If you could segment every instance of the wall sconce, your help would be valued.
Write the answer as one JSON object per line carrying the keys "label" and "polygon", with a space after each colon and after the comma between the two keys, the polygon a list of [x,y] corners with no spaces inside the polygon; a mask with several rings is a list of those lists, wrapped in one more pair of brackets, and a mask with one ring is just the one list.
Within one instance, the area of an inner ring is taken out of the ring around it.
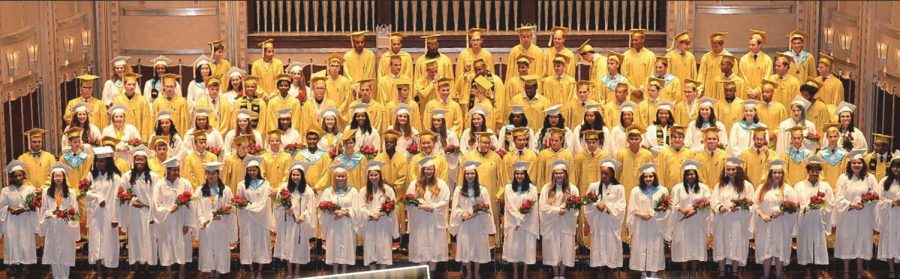
{"label": "wall sconce", "polygon": [[28,66],[30,70],[32,70],[36,67],[38,59],[38,46],[37,44],[33,44],[26,47],[28,59]]}
{"label": "wall sconce", "polygon": [[18,65],[17,67],[18,62],[18,58],[19,54],[18,51],[7,52],[7,60],[9,75],[9,81],[12,82],[14,81],[17,75]]}
{"label": "wall sconce", "polygon": [[88,30],[84,30],[81,32],[82,40],[82,49],[85,54],[89,51],[91,36],[91,32]]}
{"label": "wall sconce", "polygon": [[65,58],[65,62],[63,63],[67,66],[69,63],[69,58],[72,54],[74,52],[75,38],[74,36],[70,36],[66,38],[64,38]]}
{"label": "wall sconce", "polygon": [[840,43],[842,50],[846,51],[847,53],[847,62],[849,65],[850,61],[850,51],[852,47],[852,42],[853,36],[850,34],[845,33],[840,35]]}
{"label": "wall sconce", "polygon": [[881,66],[883,67],[883,71],[886,72],[887,56],[887,44],[883,42],[877,42],[876,45],[878,59]]}
{"label": "wall sconce", "polygon": [[827,49],[831,55],[832,52],[833,46],[834,31],[834,27],[825,27],[824,30],[824,35]]}

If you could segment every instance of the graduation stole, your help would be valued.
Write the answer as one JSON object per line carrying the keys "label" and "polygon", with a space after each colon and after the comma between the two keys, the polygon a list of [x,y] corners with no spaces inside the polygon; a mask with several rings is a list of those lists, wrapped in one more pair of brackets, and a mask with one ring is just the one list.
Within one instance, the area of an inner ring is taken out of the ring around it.
{"label": "graduation stole", "polygon": [[809,150],[804,148],[799,150],[791,146],[787,148],[786,152],[791,159],[796,163],[800,163],[806,158],[810,151]]}
{"label": "graduation stole", "polygon": [[799,55],[799,56],[795,53],[792,51],[787,52],[793,57],[796,62],[798,66],[798,74],[799,72],[799,66],[803,64],[807,58],[808,59],[810,57],[810,53],[804,50],[802,50]]}
{"label": "graduation stole", "polygon": [[643,188],[641,188],[642,193],[651,198],[651,200],[653,196],[661,187],[657,185],[658,186]]}
{"label": "graduation stole", "polygon": [[311,164],[315,164],[319,160],[327,154],[325,152],[321,150],[317,150],[316,153],[310,153],[308,149],[301,149],[299,153],[304,159]]}
{"label": "graduation stole", "polygon": [[834,166],[835,166],[840,163],[840,162],[847,153],[844,149],[838,148],[837,148],[835,153],[831,153],[831,149],[829,148],[824,148],[826,149],[822,149],[821,154],[823,158],[829,165]]}
{"label": "graduation stole", "polygon": [[67,164],[73,168],[77,168],[87,159],[88,155],[87,153],[83,152],[80,153],[76,155],[70,152],[68,152],[63,155],[63,157]]}
{"label": "graduation stole", "polygon": [[263,179],[258,178],[256,179],[251,179],[249,185],[246,186],[252,190],[256,190],[259,189],[262,185],[264,181]]}
{"label": "graduation stole", "polygon": [[669,133],[664,133],[663,129],[666,128],[661,126],[657,126],[656,132],[657,142],[658,145],[669,145]]}
{"label": "graduation stole", "polygon": [[347,155],[343,154],[343,153],[336,157],[337,160],[342,163],[346,165],[351,169],[355,169],[357,165],[359,165],[360,162],[363,157],[360,153],[357,152],[352,155],[352,157],[347,157]]}
{"label": "graduation stole", "polygon": [[660,76],[661,75],[656,75],[655,74],[656,78],[664,80],[664,84],[662,86],[663,88],[667,86],[674,80],[674,76],[669,73],[665,73],[667,74]]}
{"label": "graduation stole", "polygon": [[116,86],[116,88],[121,95],[124,91],[124,81],[121,79],[117,78],[117,79],[113,81],[114,86]]}
{"label": "graduation stole", "polygon": [[621,75],[611,76],[607,74],[602,79],[605,85],[606,85],[609,90],[615,90],[615,88],[621,79]]}
{"label": "graduation stole", "polygon": [[[868,164],[869,169],[874,172],[875,172],[878,164],[878,162],[882,154],[878,154],[874,152],[870,154],[872,154],[872,158],[870,160]],[[889,161],[885,161],[886,169],[889,165]]]}

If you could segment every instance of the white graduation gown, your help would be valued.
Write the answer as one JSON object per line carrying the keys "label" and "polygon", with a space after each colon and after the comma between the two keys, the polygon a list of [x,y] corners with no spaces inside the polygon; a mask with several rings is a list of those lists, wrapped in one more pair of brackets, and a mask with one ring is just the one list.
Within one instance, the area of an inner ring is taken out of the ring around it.
{"label": "white graduation gown", "polygon": [[491,194],[485,186],[480,186],[480,197],[469,197],[465,196],[461,193],[462,187],[461,185],[456,188],[453,198],[449,229],[452,235],[457,236],[457,242],[456,261],[464,263],[472,262],[481,263],[486,263],[491,261],[489,239],[489,235],[496,233],[496,229],[492,215],[492,208],[487,212],[481,212],[471,219],[467,220],[463,220],[463,213],[473,213],[473,207],[478,204],[483,203],[487,203],[490,207],[490,200]]}
{"label": "white graduation gown", "polygon": [[187,262],[192,255],[185,248],[192,244],[185,242],[190,239],[190,231],[187,233],[182,232],[184,227],[190,228],[196,225],[194,210],[190,208],[195,205],[180,206],[177,211],[171,213],[171,208],[176,204],[177,196],[185,192],[192,192],[193,189],[188,180],[180,177],[173,181],[166,179],[161,179],[153,188],[153,218],[155,222],[155,229],[153,229],[158,250],[159,262],[160,266],[170,266],[173,264],[183,264]]}
{"label": "white graduation gown", "polygon": [[19,206],[23,205],[27,195],[35,192],[35,188],[30,185],[16,186],[9,185],[0,189],[0,220],[3,225],[3,254],[4,264],[35,264],[37,261],[35,246],[35,236],[38,232],[38,228],[39,224],[38,215],[31,211],[26,211],[18,215],[14,215],[7,210],[9,206]]}
{"label": "white graduation gown", "polygon": [[755,257],[756,263],[761,264],[767,259],[776,258],[786,265],[790,263],[792,250],[791,245],[792,239],[798,219],[798,213],[785,213],[781,216],[772,219],[768,222],[763,221],[761,217],[755,212],[760,212],[771,215],[772,213],[781,211],[780,207],[784,201],[788,201],[801,202],[796,192],[790,185],[784,184],[778,188],[769,190],[764,193],[759,193],[763,187],[758,185],[755,196],[760,197],[755,211],[751,219],[751,230],[754,234],[754,239],[756,244],[755,253]]}
{"label": "white graduation gown", "polygon": [[[539,221],[538,217],[539,213],[538,196],[537,187],[530,185],[527,191],[522,193],[516,193],[512,188],[512,184],[506,184],[504,194],[504,201],[505,213],[503,217],[504,236],[503,247],[503,259],[508,262],[532,264],[536,263],[536,241],[540,234]],[[521,206],[526,200],[531,200],[532,204],[531,212],[525,215],[521,214],[519,210]]]}
{"label": "white graduation gown", "polygon": [[348,215],[338,219],[334,214],[320,211],[319,219],[325,241],[325,246],[326,252],[325,259],[325,263],[329,265],[341,264],[348,265],[354,265],[356,261],[356,239],[358,231],[358,227],[356,223],[360,217],[357,209],[360,203],[359,192],[354,188],[348,185],[345,193],[341,195],[337,194],[332,186],[324,190],[320,198],[320,202],[329,201],[348,211]]}
{"label": "white graduation gown", "polygon": [[670,220],[670,227],[669,238],[672,239],[672,262],[703,261],[707,261],[708,249],[707,238],[710,234],[711,218],[711,210],[694,208],[696,214],[686,219],[682,220],[685,216],[677,209],[683,207],[689,207],[693,208],[694,203],[700,200],[706,200],[712,203],[712,195],[707,184],[699,183],[699,191],[695,193],[686,189],[683,183],[677,183],[672,190],[672,195],[673,209]]}
{"label": "white graduation gown", "polygon": [[[385,186],[384,192],[376,188],[373,192],[371,201],[367,200],[367,189],[364,187],[360,189],[360,202],[358,210],[359,216],[360,233],[363,237],[364,243],[364,259],[363,264],[367,265],[371,264],[392,265],[392,243],[394,238],[399,238],[399,226],[396,216],[396,212],[391,212],[388,216],[381,212],[381,205],[388,200],[397,201],[395,193],[391,186]],[[368,217],[377,214],[381,215],[377,221],[371,220]]]}
{"label": "white graduation gown", "polygon": [[54,213],[57,209],[62,210],[66,210],[72,208],[78,211],[78,203],[74,191],[70,191],[70,196],[62,199],[59,207],[57,207],[55,198],[47,195],[49,188],[44,190],[41,197],[42,203],[41,218],[43,219],[41,227],[41,233],[45,236],[44,251],[41,260],[42,264],[49,265],[63,265],[71,267],[75,265],[75,247],[76,241],[80,238],[79,229],[79,221],[70,221],[65,218],[61,219],[56,217]]}
{"label": "white graduation gown", "polygon": [[[153,186],[159,182],[159,178],[156,173],[148,172],[149,178],[149,182],[142,177],[137,178],[134,184],[130,184],[131,170],[123,175],[124,187],[131,190],[134,198],[131,203],[120,205],[119,212],[121,229],[126,232],[127,238],[128,264],[143,263],[156,264],[157,249],[150,223],[153,219],[152,210],[151,206],[154,204]],[[137,208],[131,205],[136,201],[139,201],[146,206],[141,208]]]}
{"label": "white graduation gown", "polygon": [[[794,185],[794,189],[797,193],[801,206],[802,212],[797,229],[797,262],[801,265],[813,264],[820,265],[826,265],[829,263],[826,239],[826,235],[830,235],[832,226],[832,206],[834,203],[834,197],[832,186],[825,181],[821,180],[815,185],[811,185],[808,180],[803,180]],[[809,209],[810,198],[818,194],[820,192],[825,194],[826,205],[820,209]]]}
{"label": "white graduation gown", "polygon": [[[428,212],[415,206],[407,206],[408,225],[407,228],[409,235],[409,261],[415,263],[438,262],[447,261],[449,253],[448,240],[448,211],[450,199],[450,194],[448,186],[443,180],[437,179],[438,193],[431,193],[430,189],[426,189],[423,197],[419,198],[421,205],[429,206],[433,208],[432,212]],[[416,182],[414,179],[407,188],[407,194],[416,194]]]}
{"label": "white graduation gown", "polygon": [[[674,207],[670,207],[669,211],[661,212],[655,212],[654,208],[656,204],[663,196],[668,195],[668,190],[662,186],[658,186],[659,188],[650,196],[642,192],[641,187],[636,187],[631,190],[626,221],[627,227],[632,239],[629,266],[630,270],[655,272],[665,269],[664,239],[667,225],[667,220]],[[648,220],[643,220],[634,215],[639,211],[649,211],[653,216]]]}
{"label": "white graduation gown", "polygon": [[[314,191],[311,185],[307,185],[305,192],[301,193],[297,190],[291,193],[291,207],[288,209],[276,205],[275,212],[276,236],[274,255],[276,258],[283,259],[295,264],[306,264],[311,260],[308,242],[310,238],[314,237],[316,233],[317,221],[316,208],[318,204],[318,200]],[[280,188],[276,191],[276,195],[283,189],[287,189],[287,182],[284,182]],[[298,218],[303,221],[298,224]]]}
{"label": "white graduation gown", "polygon": [[270,233],[275,231],[275,223],[271,203],[270,194],[272,190],[268,182],[262,179],[258,179],[256,183],[261,183],[254,188],[246,184],[246,180],[242,180],[238,183],[236,195],[246,198],[250,203],[247,207],[238,210],[240,215],[238,220],[240,231],[240,258],[241,264],[248,265],[254,263],[266,264],[271,262],[272,252]]}
{"label": "white graduation gown", "polygon": [[214,220],[214,212],[219,209],[222,205],[229,205],[233,195],[230,189],[224,185],[219,186],[220,195],[212,195],[204,197],[202,191],[202,187],[198,187],[194,192],[194,196],[198,198],[194,203],[196,210],[198,234],[199,234],[198,267],[201,272],[207,272],[216,271],[223,274],[230,272],[231,257],[230,244],[238,240],[237,213],[237,209],[233,207],[231,215],[221,216],[219,220]]}
{"label": "white graduation gown", "polygon": [[[111,179],[104,174],[101,174],[94,178],[90,176],[87,178],[92,181],[92,185],[86,194],[84,201],[85,206],[87,210],[88,244],[88,254],[90,264],[100,260],[105,267],[112,268],[118,267],[119,259],[119,228],[111,225],[118,222],[118,212],[119,206],[117,197],[118,189],[123,187],[124,181],[120,176],[114,174]],[[101,203],[105,204],[102,208]]]}
{"label": "white graduation gown", "polygon": [[[549,183],[542,187],[539,201],[542,242],[542,258],[545,265],[557,266],[561,264],[570,267],[574,266],[575,254],[575,244],[576,224],[579,214],[578,210],[567,210],[564,215],[559,215],[560,209],[565,208],[565,200],[569,198],[562,189],[555,191],[553,201],[550,200],[550,190],[557,187]],[[579,195],[578,188],[571,184],[568,185],[570,195]]]}
{"label": "white graduation gown", "polygon": [[[586,220],[591,229],[591,238],[590,267],[597,267],[603,266],[611,268],[618,268],[623,266],[623,253],[621,235],[621,229],[625,219],[626,201],[624,186],[617,184],[604,186],[601,195],[600,186],[601,182],[596,182],[589,185],[587,192],[596,194],[599,202],[585,205],[583,209],[586,215]],[[602,202],[606,204],[606,208],[602,211],[597,208],[597,203]]]}
{"label": "white graduation gown", "polygon": [[884,183],[886,179],[884,177],[876,187],[882,200],[878,204],[876,218],[876,228],[880,233],[879,248],[877,254],[878,260],[900,259],[900,207],[892,206],[891,202],[896,199],[900,198],[900,183],[896,180],[892,183],[887,191],[884,190]]}
{"label": "white graduation gown", "polygon": [[851,179],[842,173],[838,179],[835,194],[834,217],[836,238],[833,258],[838,259],[870,259],[872,255],[873,244],[871,238],[874,228],[875,219],[874,214],[875,204],[868,204],[861,210],[850,210],[849,206],[853,202],[859,202],[862,195],[869,192],[875,192],[877,187],[874,175],[868,173],[862,181],[855,177]]}
{"label": "white graduation gown", "polygon": [[743,192],[738,193],[735,187],[730,183],[724,185],[720,184],[715,187],[712,192],[712,208],[716,210],[717,214],[713,217],[713,261],[721,261],[727,259],[738,262],[741,266],[746,265],[749,249],[749,241],[752,236],[748,225],[750,222],[751,213],[755,210],[755,204],[748,210],[741,210],[724,213],[720,211],[720,207],[730,207],[734,206],[733,200],[744,198],[755,200],[754,193],[754,186],[745,180]]}

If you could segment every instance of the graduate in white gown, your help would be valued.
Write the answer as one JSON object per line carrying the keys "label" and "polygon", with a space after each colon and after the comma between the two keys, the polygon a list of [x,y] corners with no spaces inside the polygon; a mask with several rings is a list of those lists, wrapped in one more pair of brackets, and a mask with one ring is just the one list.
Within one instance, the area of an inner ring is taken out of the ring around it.
{"label": "graduate in white gown", "polygon": [[[590,267],[601,267],[601,272],[618,268],[623,267],[623,255],[621,229],[625,219],[626,201],[626,196],[624,188],[615,177],[616,172],[621,166],[620,162],[607,158],[600,162],[600,181],[592,183],[588,186],[586,195],[592,194],[597,196],[597,202],[585,205],[584,210],[586,218],[591,230],[591,240]],[[611,277],[611,273],[606,276]]]}
{"label": "graduate in white gown", "polygon": [[62,279],[69,278],[69,269],[75,265],[75,243],[80,238],[79,229],[79,222],[65,217],[57,217],[57,211],[65,212],[71,209],[78,213],[78,202],[75,194],[66,184],[67,167],[61,163],[56,163],[50,170],[50,185],[41,193],[42,209],[40,218],[42,223],[40,232],[45,238],[44,252],[42,258],[42,264],[51,266],[52,275],[54,279]]}
{"label": "graduate in white gown", "polygon": [[885,176],[878,184],[876,189],[879,191],[881,198],[877,208],[876,221],[876,229],[881,233],[877,258],[888,262],[889,270],[889,276],[894,275],[895,271],[894,262],[900,258],[900,151],[895,151]]}
{"label": "graduate in white gown", "polygon": [[[657,272],[665,269],[664,239],[667,226],[667,221],[672,210],[672,206],[668,190],[659,184],[656,170],[657,164],[649,163],[640,166],[639,182],[638,187],[633,188],[629,198],[626,224],[629,234],[632,238],[629,268],[635,271],[641,271],[644,276],[655,277]],[[665,207],[666,199],[669,199],[669,204]],[[658,203],[663,206],[657,207]]]}
{"label": "graduate in white gown", "polygon": [[861,277],[863,273],[863,261],[872,258],[873,243],[871,238],[875,222],[874,211],[876,206],[874,203],[870,204],[862,203],[861,198],[864,194],[876,193],[877,183],[873,174],[868,173],[868,166],[863,160],[866,150],[854,150],[849,153],[850,160],[847,165],[846,171],[839,176],[835,190],[834,217],[836,238],[833,258],[843,260],[843,271],[846,276],[849,272],[849,263],[851,259],[855,259],[858,273]]}
{"label": "graduate in white gown", "polygon": [[[355,223],[361,218],[358,209],[360,201],[358,190],[352,185],[348,185],[348,167],[342,164],[332,165],[333,179],[331,186],[324,190],[319,199],[320,203],[319,220],[322,227],[322,234],[325,241],[325,263],[332,266],[333,274],[346,273],[348,265],[354,265],[356,258],[356,244],[358,231]],[[330,202],[338,206],[332,211],[321,210],[321,205],[326,202]]]}
{"label": "graduate in white gown", "polygon": [[[503,217],[503,230],[504,235],[503,248],[503,260],[513,264],[513,279],[528,278],[528,265],[536,263],[536,247],[537,239],[540,235],[538,214],[538,194],[537,187],[533,185],[527,172],[530,162],[524,161],[518,161],[513,164],[513,180],[504,187],[504,199],[505,213]],[[523,212],[521,206],[526,203],[530,204],[530,211]],[[521,278],[519,274],[519,264],[523,264]]]}
{"label": "graduate in white gown", "polygon": [[542,187],[539,201],[542,242],[542,253],[543,263],[553,267],[554,279],[565,278],[565,267],[574,267],[575,255],[575,239],[576,227],[580,206],[567,208],[566,201],[579,195],[578,188],[569,182],[568,166],[569,162],[565,160],[555,160],[552,164],[552,175],[551,182]]}
{"label": "graduate in white gown", "polygon": [[253,276],[261,277],[263,266],[271,262],[272,252],[270,233],[275,231],[275,223],[270,200],[271,186],[263,177],[261,168],[262,158],[257,156],[247,156],[243,161],[246,172],[244,180],[238,182],[236,195],[244,198],[250,203],[244,208],[239,209],[240,247],[240,261],[242,265],[250,265],[250,272],[257,274]]}
{"label": "graduate in white gown", "polygon": [[22,207],[28,194],[37,194],[34,187],[29,184],[24,184],[26,175],[23,164],[17,160],[12,160],[5,169],[8,176],[10,185],[0,189],[0,210],[5,211],[0,214],[0,224],[2,224],[3,248],[3,254],[4,262],[13,277],[23,276],[27,271],[27,265],[36,264],[37,260],[35,247],[35,235],[38,231],[38,215],[26,207]]}
{"label": "graduate in white gown", "polygon": [[[360,231],[363,236],[364,244],[364,264],[373,269],[383,269],[393,264],[392,257],[392,245],[393,239],[399,238],[399,226],[395,212],[397,199],[394,189],[384,181],[381,168],[384,163],[380,161],[369,161],[367,165],[367,176],[365,188],[361,188],[359,208],[360,220]],[[389,201],[394,202],[394,206],[389,213],[383,212],[383,206]]]}
{"label": "graduate in white gown", "polygon": [[447,261],[449,253],[447,229],[448,229],[448,212],[451,194],[446,182],[436,177],[434,157],[426,156],[418,162],[413,162],[420,165],[420,171],[418,178],[409,184],[406,194],[413,194],[419,202],[420,206],[407,206],[409,242],[409,261],[415,263],[427,263],[431,271],[435,270],[437,263]]}
{"label": "graduate in white gown", "polygon": [[197,218],[199,234],[198,265],[200,272],[211,273],[211,278],[219,278],[220,274],[226,274],[230,272],[231,256],[230,245],[238,240],[237,211],[231,204],[231,200],[234,196],[230,189],[221,180],[220,173],[223,163],[219,162],[208,162],[203,165],[206,173],[206,180],[193,192],[197,199],[195,203],[195,210]]}
{"label": "graduate in white gown", "polygon": [[[469,161],[463,165],[463,176],[461,184],[456,190],[453,196],[449,230],[457,239],[456,261],[464,264],[466,278],[480,278],[480,265],[491,261],[489,239],[490,235],[496,233],[496,228],[493,220],[490,202],[491,193],[484,186],[479,183],[477,168],[481,162]],[[479,212],[475,207],[487,209]]]}
{"label": "graduate in white gown", "polygon": [[188,180],[180,176],[180,161],[175,157],[171,157],[162,163],[165,168],[165,179],[160,180],[153,188],[153,203],[151,207],[155,224],[153,228],[155,242],[158,247],[159,265],[166,267],[167,272],[171,272],[171,265],[179,264],[179,274],[184,274],[184,265],[191,254],[184,248],[191,243],[185,243],[189,237],[190,229],[196,224],[194,211],[187,205],[180,205],[176,203],[179,195],[193,192],[193,188]]}
{"label": "graduate in white gown", "polygon": [[119,171],[113,162],[114,151],[111,147],[105,146],[92,149],[95,158],[91,173],[88,179],[92,183],[85,195],[84,202],[87,214],[88,240],[88,251],[89,263],[96,263],[98,277],[104,277],[104,268],[117,268],[119,261],[119,230],[117,193],[119,188],[123,187],[124,182]]}
{"label": "graduate in white gown", "polygon": [[711,206],[711,191],[707,185],[700,181],[699,172],[700,163],[693,160],[686,160],[681,167],[683,175],[682,182],[673,186],[672,193],[673,211],[670,218],[669,233],[672,240],[672,262],[682,263],[683,270],[688,271],[689,276],[696,276],[698,271],[698,263],[707,261],[707,238],[710,234],[710,230],[712,215],[711,207],[705,209],[698,208],[704,202]]}
{"label": "graduate in white gown", "polygon": [[[129,266],[134,264],[137,276],[144,276],[149,274],[149,266],[156,264],[157,250],[150,224],[153,220],[151,207],[154,203],[153,186],[157,184],[161,178],[149,169],[148,160],[150,153],[146,146],[141,145],[133,149],[132,161],[133,161],[132,169],[123,175],[125,191],[130,191],[132,195],[131,201],[120,205],[120,228],[126,232],[128,257]],[[136,268],[143,263],[143,269]]]}
{"label": "graduate in white gown", "polygon": [[300,276],[300,264],[306,264],[310,262],[309,240],[315,236],[317,224],[316,207],[318,203],[315,191],[306,179],[306,171],[310,165],[304,161],[294,161],[288,172],[288,179],[277,190],[276,195],[282,195],[285,191],[289,195],[290,204],[288,208],[276,205],[275,211],[276,233],[276,242],[274,256],[288,262],[288,277]]}
{"label": "graduate in white gown", "polygon": [[[808,158],[806,168],[807,178],[795,184],[794,189],[798,194],[802,211],[797,230],[797,262],[801,265],[807,265],[806,277],[813,278],[809,265],[817,265],[821,268],[816,272],[816,277],[823,277],[829,262],[826,239],[826,235],[831,235],[832,221],[832,207],[834,200],[833,188],[829,183],[821,179],[822,165],[824,161],[821,157],[813,156]],[[824,204],[816,205],[811,203],[813,197],[824,202]]]}
{"label": "graduate in white gown", "polygon": [[769,162],[769,171],[762,183],[757,187],[754,202],[757,206],[752,217],[750,226],[753,233],[756,245],[755,254],[756,263],[763,265],[763,278],[768,278],[773,264],[775,265],[775,278],[783,278],[783,268],[785,264],[789,264],[792,250],[791,245],[792,239],[798,219],[799,212],[785,212],[782,206],[785,202],[801,203],[797,193],[791,186],[785,183],[784,162],[778,158]]}
{"label": "graduate in white gown", "polygon": [[748,227],[753,207],[743,208],[736,205],[735,201],[745,199],[752,202],[755,194],[753,185],[747,180],[744,170],[740,166],[743,162],[737,157],[727,157],[719,183],[715,186],[712,192],[712,207],[716,212],[713,221],[713,260],[719,262],[719,275],[724,275],[726,262],[730,262],[732,268],[731,272],[732,276],[736,276],[739,266],[746,265],[749,249],[749,240],[752,236]]}
{"label": "graduate in white gown", "polygon": [[735,122],[730,129],[728,136],[727,152],[731,155],[736,156],[740,156],[742,152],[752,146],[752,141],[753,129],[757,127],[766,127],[766,125],[760,121],[758,114],[757,102],[753,100],[746,100],[743,105],[743,116],[740,121]]}

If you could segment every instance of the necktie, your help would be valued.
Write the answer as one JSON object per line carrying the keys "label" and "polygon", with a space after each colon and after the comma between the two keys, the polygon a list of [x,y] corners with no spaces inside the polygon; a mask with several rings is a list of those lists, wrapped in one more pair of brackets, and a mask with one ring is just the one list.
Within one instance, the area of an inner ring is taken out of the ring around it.
{"label": "necktie", "polygon": [[758,54],[754,54],[753,57],[754,60],[756,60],[758,56]]}

